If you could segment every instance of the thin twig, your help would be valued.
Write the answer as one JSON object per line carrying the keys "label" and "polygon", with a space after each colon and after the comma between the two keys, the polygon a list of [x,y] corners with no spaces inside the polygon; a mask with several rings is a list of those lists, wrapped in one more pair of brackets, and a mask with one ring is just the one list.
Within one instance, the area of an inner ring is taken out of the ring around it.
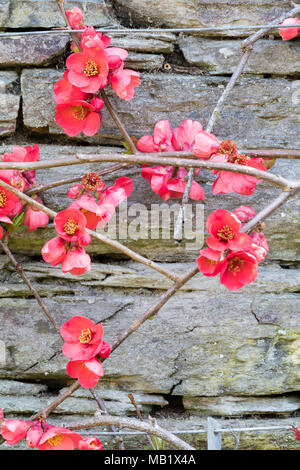
{"label": "thin twig", "polygon": [[[138,417],[140,421],[144,421],[142,414],[136,402],[133,394],[129,392],[128,397],[135,409]],[[153,441],[150,435],[147,434],[147,437],[150,444],[153,449],[155,450],[155,446]]]}
{"label": "thin twig", "polygon": [[56,330],[60,337],[60,328],[55,320],[52,316],[38,293],[26,275],[20,263],[17,262],[17,261],[8,247],[8,245],[0,240],[0,245],[3,250],[15,268],[20,277],[22,278],[25,283],[43,311]]}

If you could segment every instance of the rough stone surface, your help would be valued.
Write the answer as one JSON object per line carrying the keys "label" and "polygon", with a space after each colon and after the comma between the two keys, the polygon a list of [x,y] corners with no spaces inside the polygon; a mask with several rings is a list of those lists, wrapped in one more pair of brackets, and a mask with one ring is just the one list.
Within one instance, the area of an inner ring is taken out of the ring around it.
{"label": "rough stone surface", "polygon": [[[65,26],[64,22],[57,6],[56,0],[28,0],[21,2],[18,0],[1,0],[0,5],[0,28],[48,28]],[[84,13],[87,24],[98,26],[104,26],[110,23],[109,16],[103,0],[85,0],[83,1],[76,1],[76,6],[81,8]],[[65,2],[66,9],[70,9],[74,7],[74,2],[69,0]]]}
{"label": "rough stone surface", "polygon": [[[299,351],[300,339],[297,321],[299,307],[295,300],[299,285],[295,272],[267,266],[260,270],[258,281],[250,285],[242,292],[232,293],[221,287],[216,279],[210,280],[199,274],[163,308],[158,316],[147,322],[118,349],[105,364],[105,376],[101,382],[109,388],[113,384],[122,389],[154,394],[168,394],[192,396],[249,395],[264,395],[281,394],[299,390]],[[36,286],[47,286],[46,304],[60,325],[71,316],[83,314],[89,305],[89,318],[104,323],[105,339],[111,342],[160,295],[156,287],[167,288],[160,275],[152,274],[147,278],[142,268],[133,263],[124,263],[123,284],[118,273],[108,274],[105,280],[97,275],[103,268],[95,263],[92,271],[93,281],[89,274],[78,279],[76,283],[67,276],[60,280],[60,285],[69,287],[70,295],[53,293],[50,288],[58,282],[51,269],[46,273],[42,263],[40,272],[30,264],[24,263],[26,270]],[[47,323],[33,299],[23,299],[22,291],[18,293],[19,281],[14,272],[7,278],[7,269],[2,269],[1,275],[5,276],[12,292],[10,300],[0,299],[1,340],[5,343],[7,351],[7,363],[0,371],[1,378],[52,381],[63,384],[68,380],[65,371],[66,359],[60,354],[60,343],[53,328]],[[253,303],[263,296],[264,300],[264,312],[269,297],[269,309],[275,306],[280,291],[289,310],[289,318],[282,311],[275,323],[262,323],[257,319],[260,313],[258,306],[253,313]],[[136,275],[128,274],[128,269],[136,271]],[[177,265],[170,265],[170,269],[176,270]],[[267,297],[269,291],[278,293]],[[80,296],[75,298],[74,293],[80,291]],[[180,266],[181,270],[187,269],[188,265]]]}
{"label": "rough stone surface", "polygon": [[[241,42],[236,40],[208,40],[207,38],[187,37],[179,39],[179,46],[183,54],[185,59],[189,64],[200,67],[200,69],[213,75],[232,74],[240,59],[241,55]],[[261,40],[254,45],[253,51],[244,70],[245,73],[257,74],[290,75],[299,73],[300,67],[300,41],[265,40]]]}
{"label": "rough stone surface", "polygon": [[[300,135],[299,131],[300,119],[299,112],[293,101],[295,90],[291,81],[282,79],[243,78],[235,87],[216,124],[215,133],[221,138],[231,138],[244,147],[253,148],[271,147],[296,148],[300,146]],[[169,119],[173,126],[179,125],[186,118],[198,119],[205,124],[228,80],[221,77],[198,77],[183,75],[170,75],[159,73],[155,74],[142,74],[142,84],[137,88],[134,100],[127,102],[120,100],[111,93],[113,102],[130,134],[139,137],[153,132],[154,123],[162,119]],[[30,130],[41,133],[62,134],[62,130],[54,121],[55,107],[53,96],[53,85],[61,76],[61,72],[49,69],[24,70],[21,79],[24,124]],[[103,125],[98,135],[93,138],[78,137],[80,139],[97,143],[105,141],[110,142],[120,138],[110,117],[103,111]]]}
{"label": "rough stone surface", "polygon": [[[132,25],[148,25],[153,27],[162,26],[175,28],[178,27],[188,28],[192,27],[253,25],[266,23],[278,18],[291,9],[291,3],[287,0],[280,0],[275,3],[270,0],[253,0],[229,2],[225,0],[218,0],[213,2],[210,0],[174,0],[170,3],[169,0],[116,0],[115,3],[121,19],[126,21]],[[248,35],[249,31],[222,31],[211,33],[216,36],[235,36]]]}
{"label": "rough stone surface", "polygon": [[267,414],[289,414],[297,411],[300,407],[299,395],[295,395],[285,396],[287,397],[281,396],[278,398],[265,398],[257,397],[253,398],[249,397],[230,397],[226,396],[222,397],[184,397],[183,400],[184,407],[192,413],[205,415],[230,416],[237,416]]}
{"label": "rough stone surface", "polygon": [[5,136],[13,133],[16,129],[16,125],[19,109],[20,98],[19,93],[19,81],[17,73],[13,72],[0,71],[0,136]]}
{"label": "rough stone surface", "polygon": [[23,36],[8,38],[0,38],[0,63],[2,67],[21,66],[34,66],[49,65],[54,59],[63,54],[66,47],[69,42],[69,35],[54,35],[34,36]]}

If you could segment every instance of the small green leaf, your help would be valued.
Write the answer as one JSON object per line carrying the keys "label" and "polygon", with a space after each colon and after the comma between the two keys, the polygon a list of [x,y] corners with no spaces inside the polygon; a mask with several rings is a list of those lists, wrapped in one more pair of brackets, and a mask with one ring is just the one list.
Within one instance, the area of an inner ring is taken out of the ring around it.
{"label": "small green leaf", "polygon": [[12,220],[13,224],[18,227],[19,227],[23,224],[25,217],[25,212],[22,211],[22,212],[16,215]]}

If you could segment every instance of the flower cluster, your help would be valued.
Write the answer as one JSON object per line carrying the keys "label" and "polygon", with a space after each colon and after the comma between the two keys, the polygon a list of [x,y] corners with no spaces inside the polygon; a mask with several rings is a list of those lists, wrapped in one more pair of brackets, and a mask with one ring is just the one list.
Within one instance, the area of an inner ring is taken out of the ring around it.
{"label": "flower cluster", "polygon": [[251,219],[255,214],[252,208],[245,206],[241,206],[233,213],[223,209],[219,209],[210,214],[207,220],[206,228],[210,236],[206,240],[208,247],[200,251],[200,255],[197,260],[198,268],[205,276],[215,276],[220,274],[220,282],[229,290],[235,291],[252,282],[256,279],[258,263],[264,260],[269,249],[268,244],[262,232],[258,233],[254,232],[250,235],[241,232],[242,223]]}
{"label": "flower cluster", "polygon": [[284,25],[294,25],[298,27],[292,28],[283,28],[279,29],[279,31],[280,35],[283,40],[290,40],[296,37],[300,34],[300,18],[291,18],[293,17],[285,19],[282,23]]}
{"label": "flower cluster", "polygon": [[106,187],[102,179],[95,173],[88,173],[83,178],[81,183],[71,187],[68,193],[69,198],[75,199],[68,208],[58,213],[54,219],[55,228],[58,236],[48,241],[42,248],[42,255],[44,260],[54,266],[61,264],[61,269],[63,273],[70,273],[74,275],[80,275],[91,270],[91,262],[90,257],[86,252],[84,246],[91,244],[91,237],[87,230],[94,230],[98,225],[101,230],[104,223],[107,223],[113,215],[117,206],[132,193],[133,186],[132,179],[125,177],[118,178],[113,186]]}
{"label": "flower cluster", "polygon": [[[0,181],[0,222],[4,223],[7,230],[10,231],[10,226],[18,226],[23,225],[27,227],[30,232],[40,227],[46,226],[49,221],[48,215],[32,206],[28,205],[26,206],[21,202],[17,196],[2,186]],[[0,180],[8,184],[19,191],[24,192],[37,185],[34,170],[22,172],[18,170],[0,170]],[[12,153],[6,153],[1,156],[1,162],[36,162],[40,158],[38,145],[22,147],[17,146],[13,147]],[[4,234],[3,227],[0,225],[0,239]],[[43,202],[37,197],[33,197],[38,203]]]}
{"label": "flower cluster", "polygon": [[62,349],[63,354],[71,360],[67,365],[67,372],[70,377],[78,379],[81,386],[85,388],[93,388],[104,374],[102,365],[98,358],[108,358],[111,351],[109,344],[103,340],[103,328],[101,324],[95,324],[89,319],[83,316],[74,316],[61,327],[61,335],[65,342]]}
{"label": "flower cluster", "polygon": [[[169,120],[157,122],[154,128],[154,134],[143,136],[137,143],[138,150],[145,153],[179,151],[191,151],[199,158],[221,163],[231,163],[255,168],[262,171],[266,171],[262,158],[253,158],[239,154],[234,142],[226,140],[220,142],[215,135],[204,131],[200,121],[186,120],[177,128],[172,130]],[[176,169],[171,166],[163,166],[149,167],[145,166],[141,172],[142,177],[148,181],[153,191],[165,200],[182,197],[185,191],[187,172],[185,168]],[[252,195],[256,185],[260,180],[252,176],[226,171],[216,170],[212,172],[219,175],[212,186],[213,194],[225,194],[233,192],[243,195]],[[189,198],[200,201],[205,199],[204,191],[198,183],[193,180]]]}
{"label": "flower cluster", "polygon": [[[158,152],[181,151],[187,151],[192,149],[195,143],[196,136],[200,133],[204,132],[200,122],[191,120],[186,120],[181,124],[179,128],[172,129],[169,121],[164,120],[159,122],[155,125],[153,135],[147,135],[138,140],[137,145],[138,150],[145,153]],[[157,166],[155,167],[144,167],[141,172],[142,177],[148,181],[153,192],[157,194],[166,201],[170,198],[177,198],[182,197],[185,191],[186,184],[187,170],[183,168],[176,169],[171,166]],[[193,181],[189,196],[192,199],[200,201],[205,199],[205,195],[203,190],[197,182]]]}
{"label": "flower cluster", "polygon": [[102,450],[102,444],[96,437],[88,437],[84,438],[79,434],[63,427],[59,427],[51,425],[45,422],[37,421],[29,421],[14,419],[5,419],[1,425],[1,434],[8,445],[14,445],[20,442],[25,438],[28,446],[31,449],[36,448],[40,450]]}
{"label": "flower cluster", "polygon": [[124,48],[110,47],[110,38],[97,32],[93,27],[85,27],[82,12],[78,7],[66,12],[72,28],[85,30],[80,36],[80,51],[74,42],[71,47],[73,52],[67,59],[66,64],[67,70],[64,74],[62,79],[55,84],[54,89],[56,108],[55,118],[58,125],[62,127],[65,133],[72,137],[82,132],[88,136],[94,136],[99,130],[102,118],[101,111],[104,105],[104,101],[96,95],[109,84],[121,99],[128,101],[133,98],[135,87],[140,84],[140,76],[138,72],[124,68],[124,61],[129,54]]}

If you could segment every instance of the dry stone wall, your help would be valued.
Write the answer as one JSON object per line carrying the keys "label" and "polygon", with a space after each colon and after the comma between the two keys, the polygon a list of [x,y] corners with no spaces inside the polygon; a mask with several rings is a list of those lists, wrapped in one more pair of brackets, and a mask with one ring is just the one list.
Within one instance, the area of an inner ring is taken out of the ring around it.
{"label": "dry stone wall", "polygon": [[[266,233],[270,246],[268,258],[262,265],[256,282],[236,293],[229,292],[214,279],[207,279],[199,273],[172,298],[156,318],[148,322],[126,341],[105,364],[105,378],[98,387],[111,413],[134,415],[134,410],[126,396],[133,391],[143,413],[150,413],[170,429],[203,428],[206,416],[231,417],[229,425],[296,423],[300,405],[299,259],[299,199],[291,201],[268,219]],[[112,44],[129,49],[127,66],[141,71],[142,83],[136,90],[135,99],[128,103],[110,95],[131,135],[138,137],[151,132],[156,121],[168,118],[175,127],[186,118],[199,119],[205,124],[239,59],[241,38],[250,32],[226,31],[202,34],[165,33],[113,34]],[[40,144],[41,159],[57,158],[81,153],[122,152],[122,140],[105,110],[100,134],[96,137],[67,138],[56,124],[54,118],[53,85],[62,75],[69,44],[69,36],[52,34],[45,36],[21,36],[0,39],[0,152],[5,152],[15,145]],[[47,266],[41,259],[40,248],[54,234],[51,226],[33,233],[18,232],[9,244],[59,324],[73,315],[85,314],[104,324],[106,340],[111,341],[160,295],[171,284],[157,273],[128,260],[108,246],[94,242],[89,248],[93,259],[93,271],[80,277],[62,275],[61,270]],[[242,148],[300,148],[299,82],[300,78],[300,41],[282,42],[275,33],[258,42],[242,77],[231,94],[216,124],[215,133],[221,138],[233,138]],[[65,371],[66,361],[60,353],[60,344],[54,331],[5,257],[0,255],[0,336],[2,351],[0,362],[0,405],[8,416],[29,416],[70,383]],[[67,1],[67,7],[80,6],[85,13],[87,23],[97,26],[117,25],[121,27],[182,27],[248,25],[272,21],[290,9],[290,1],[249,0],[245,1],[173,0],[115,0],[106,4],[101,0]],[[34,1],[0,0],[0,29],[5,30],[38,30],[64,26],[53,0]],[[177,246],[170,240],[150,240],[146,229],[144,239],[130,240],[125,244],[141,253],[178,271],[184,271],[195,260],[198,250],[187,251],[184,244]],[[224,197],[211,195],[212,175],[207,171],[201,171],[198,178],[207,195],[204,207],[204,217],[220,206],[232,210],[243,202],[258,210],[277,194],[278,190],[267,184],[260,184],[254,195],[248,198],[231,194]],[[96,412],[95,404],[84,390],[79,390],[56,410],[53,422],[68,422],[87,419]],[[262,449],[295,448],[293,437],[287,432],[276,433],[269,431],[258,436],[253,433],[241,434],[240,448]],[[148,208],[163,202],[150,191],[135,165],[118,174],[132,177],[135,189],[127,204],[142,203]],[[83,174],[85,166],[39,171],[38,178],[42,183]],[[45,192],[45,204],[56,210],[67,207],[66,187]],[[300,177],[300,161],[278,160],[271,171],[289,177]],[[197,447],[205,448],[205,435],[184,436]],[[229,434],[223,438],[224,448],[234,448],[234,438]],[[128,448],[145,445],[142,439],[125,441]],[[108,164],[97,164],[87,169],[102,169]],[[109,185],[115,180],[112,174],[105,179]]]}

